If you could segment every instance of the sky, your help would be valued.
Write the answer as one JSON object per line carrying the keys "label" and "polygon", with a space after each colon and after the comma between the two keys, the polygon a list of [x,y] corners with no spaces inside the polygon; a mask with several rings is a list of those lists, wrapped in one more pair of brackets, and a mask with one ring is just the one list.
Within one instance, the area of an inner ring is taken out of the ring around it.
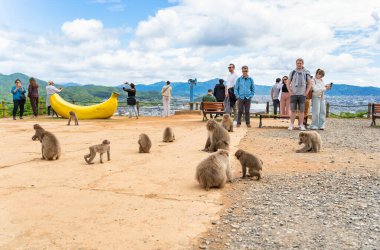
{"label": "sky", "polygon": [[227,67],[229,63],[235,63],[237,73],[241,75],[241,66],[247,65],[256,84],[272,85],[277,77],[287,75],[294,69],[296,58],[303,58],[307,68],[313,75],[318,67],[326,71],[325,82],[380,87],[380,1],[370,0],[289,0],[285,1],[265,0],[86,0],[0,0],[0,73],[9,74],[18,72],[46,80],[52,80],[59,83],[71,82],[114,86],[126,81],[147,84],[169,80],[173,82],[196,78],[200,81],[227,77]]}

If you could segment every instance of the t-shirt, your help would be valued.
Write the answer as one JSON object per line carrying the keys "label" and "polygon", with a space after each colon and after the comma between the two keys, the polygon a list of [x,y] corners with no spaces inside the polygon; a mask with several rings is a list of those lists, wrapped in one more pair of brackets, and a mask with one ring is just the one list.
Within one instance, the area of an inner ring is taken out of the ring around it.
{"label": "t-shirt", "polygon": [[311,79],[310,72],[303,68],[304,69],[298,70],[292,70],[294,71],[290,72],[289,79],[291,79],[291,88],[294,96],[295,95],[304,95],[306,91],[307,81]]}
{"label": "t-shirt", "polygon": [[202,97],[202,102],[215,102],[217,101],[215,97],[215,96],[207,94]]}
{"label": "t-shirt", "polygon": [[272,87],[273,97],[274,100],[279,99],[280,87],[279,89],[278,84],[274,84]]}
{"label": "t-shirt", "polygon": [[238,77],[238,76],[235,72],[233,73],[228,74],[226,82],[227,89],[228,89],[235,86],[236,81]]}

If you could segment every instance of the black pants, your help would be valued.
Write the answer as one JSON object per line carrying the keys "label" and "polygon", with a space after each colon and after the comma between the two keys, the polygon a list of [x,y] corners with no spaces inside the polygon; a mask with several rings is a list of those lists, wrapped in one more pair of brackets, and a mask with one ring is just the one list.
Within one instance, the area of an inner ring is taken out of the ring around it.
{"label": "black pants", "polygon": [[251,99],[238,99],[238,115],[237,124],[241,124],[241,118],[243,113],[243,109],[244,109],[245,115],[245,120],[247,125],[250,124],[250,113]]}
{"label": "black pants", "polygon": [[38,97],[30,97],[30,101],[34,116],[37,116],[38,114]]}
{"label": "black pants", "polygon": [[58,115],[51,106],[48,106],[48,116],[50,116],[50,111],[52,111],[52,116],[54,116],[54,113],[58,118]]}
{"label": "black pants", "polygon": [[14,105],[13,112],[13,116],[15,119],[17,112],[17,111],[20,106],[20,117],[22,117],[24,112],[24,108],[25,100],[13,100]]}
{"label": "black pants", "polygon": [[277,109],[280,110],[280,100],[279,99],[275,99],[273,100],[274,114],[277,115]]}

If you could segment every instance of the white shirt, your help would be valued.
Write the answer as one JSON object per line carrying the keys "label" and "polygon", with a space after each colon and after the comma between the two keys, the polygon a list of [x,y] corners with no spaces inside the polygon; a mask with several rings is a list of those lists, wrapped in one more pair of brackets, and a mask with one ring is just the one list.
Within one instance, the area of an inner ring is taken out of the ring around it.
{"label": "white shirt", "polygon": [[326,90],[325,85],[322,79],[313,78],[312,83],[312,90],[313,96],[321,97],[325,91]]}
{"label": "white shirt", "polygon": [[227,89],[228,89],[235,86],[236,81],[238,77],[238,75],[234,72],[235,73],[230,73],[227,77],[226,83]]}
{"label": "white shirt", "polygon": [[47,95],[54,95],[52,94],[57,93],[61,92],[61,90],[56,88],[56,87],[52,85],[48,85],[47,87],[46,85],[46,89]]}

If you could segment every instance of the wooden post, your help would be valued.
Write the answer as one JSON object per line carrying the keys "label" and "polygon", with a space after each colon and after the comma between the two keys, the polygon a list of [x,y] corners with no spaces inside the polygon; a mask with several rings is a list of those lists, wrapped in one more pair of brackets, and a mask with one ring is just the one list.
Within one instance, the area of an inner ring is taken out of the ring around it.
{"label": "wooden post", "polygon": [[266,113],[269,114],[269,102],[267,102],[266,105]]}
{"label": "wooden post", "polygon": [[326,117],[329,117],[330,109],[330,105],[327,101],[326,103]]}
{"label": "wooden post", "polygon": [[38,105],[39,113],[39,115],[43,115],[44,111],[43,104],[43,102],[40,98],[39,100],[39,105],[38,103],[39,107]]}
{"label": "wooden post", "polygon": [[2,101],[2,110],[3,118],[7,117],[6,116],[6,110],[5,101]]}
{"label": "wooden post", "polygon": [[371,117],[372,109],[372,103],[368,103],[368,107],[367,118],[369,119]]}

